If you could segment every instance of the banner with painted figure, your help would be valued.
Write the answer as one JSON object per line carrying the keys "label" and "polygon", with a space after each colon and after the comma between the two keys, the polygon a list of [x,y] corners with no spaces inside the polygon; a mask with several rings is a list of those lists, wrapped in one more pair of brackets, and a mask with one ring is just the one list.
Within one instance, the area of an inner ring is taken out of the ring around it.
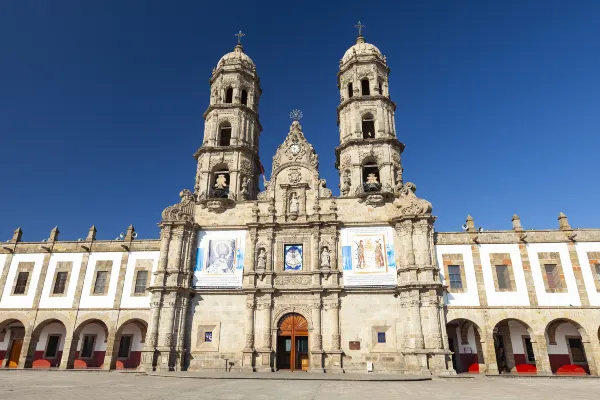
{"label": "banner with painted figure", "polygon": [[345,286],[397,286],[397,279],[393,241],[393,229],[389,227],[373,227],[371,228],[356,228],[342,229],[341,233],[342,249],[343,281]]}
{"label": "banner with painted figure", "polygon": [[240,288],[242,284],[244,260],[244,252],[246,235],[246,231],[200,231],[198,234],[198,245],[196,255],[196,262],[194,272],[194,287],[201,288]]}

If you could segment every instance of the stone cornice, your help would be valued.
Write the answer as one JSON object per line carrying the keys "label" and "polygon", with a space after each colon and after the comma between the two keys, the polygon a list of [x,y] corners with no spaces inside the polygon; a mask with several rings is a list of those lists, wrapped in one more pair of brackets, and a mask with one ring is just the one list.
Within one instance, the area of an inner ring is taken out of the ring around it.
{"label": "stone cornice", "polygon": [[353,138],[345,141],[337,147],[335,149],[336,160],[335,165],[336,168],[339,169],[340,163],[339,158],[342,151],[353,146],[356,146],[362,148],[369,145],[389,144],[397,148],[400,154],[401,154],[406,146],[395,137],[390,136],[388,137],[369,139],[363,139]]}
{"label": "stone cornice", "polygon": [[[24,254],[47,253],[49,248],[51,253],[77,253],[100,252],[115,252],[138,251],[158,251],[160,248],[160,239],[144,239],[142,240],[134,240],[130,241],[116,240],[73,241],[35,242],[2,243],[0,246],[0,254]],[[127,246],[127,250],[122,246]]]}
{"label": "stone cornice", "polygon": [[259,120],[259,116],[258,112],[247,106],[240,103],[227,103],[223,104],[216,104],[210,105],[207,109],[203,114],[203,118],[206,119],[209,113],[214,110],[228,110],[239,109],[253,114],[259,127],[259,134],[263,130]]}
{"label": "stone cornice", "polygon": [[396,111],[396,105],[388,96],[381,95],[375,94],[377,95],[369,95],[367,96],[359,95],[351,97],[345,100],[337,106],[337,117],[338,115],[337,122],[339,126],[339,114],[341,110],[347,106],[352,104],[356,102],[361,103],[359,102],[364,102],[378,100],[382,101],[389,104],[393,107],[393,111]]}
{"label": "stone cornice", "polygon": [[390,74],[391,70],[389,66],[381,59],[377,58],[361,59],[356,58],[358,57],[353,57],[340,66],[337,76],[338,90],[340,87],[340,77],[349,69],[356,64],[361,65],[365,65],[378,64],[383,67],[384,67],[388,75]]}
{"label": "stone cornice", "polygon": [[255,158],[255,160],[259,160],[259,156],[258,151],[248,146],[244,145],[217,146],[206,146],[202,145],[204,146],[199,147],[193,155],[196,160],[204,153],[215,153],[220,154],[230,152],[240,151],[249,154]]}

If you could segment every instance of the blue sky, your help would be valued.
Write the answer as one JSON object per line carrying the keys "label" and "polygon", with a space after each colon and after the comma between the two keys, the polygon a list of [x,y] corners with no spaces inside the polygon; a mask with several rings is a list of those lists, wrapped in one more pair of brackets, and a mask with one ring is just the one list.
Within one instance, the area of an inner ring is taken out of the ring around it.
{"label": "blue sky", "polygon": [[202,142],[203,114],[209,101],[209,74],[221,56],[234,48],[237,30],[245,31],[244,48],[257,65],[263,91],[260,107],[261,132],[260,156],[268,172],[275,149],[288,132],[290,109],[304,110],[303,131],[319,153],[321,174],[337,195],[339,179],[334,166],[334,149],[339,139],[335,116],[339,98],[336,82],[338,61],[356,38],[355,22],[360,19],[365,25],[365,38],[383,51],[391,68],[390,92],[397,105],[396,120],[399,139],[407,145],[403,155],[404,177],[418,186],[417,194],[432,201],[438,231],[459,230],[468,213],[485,229],[511,229],[511,215],[518,212],[526,229],[556,228],[558,212],[567,214],[573,227],[600,227],[599,201],[600,107],[600,1],[410,1],[380,2],[346,1],[339,9],[334,2],[275,2],[127,1],[3,0],[0,4],[0,240],[7,240],[18,225],[24,229],[24,240],[37,241],[48,237],[51,227],[59,225],[62,240],[84,237],[90,225],[96,224],[99,238],[111,240],[133,223],[141,238],[157,238],[161,210],[178,201],[179,190],[194,187],[195,162],[192,155]]}

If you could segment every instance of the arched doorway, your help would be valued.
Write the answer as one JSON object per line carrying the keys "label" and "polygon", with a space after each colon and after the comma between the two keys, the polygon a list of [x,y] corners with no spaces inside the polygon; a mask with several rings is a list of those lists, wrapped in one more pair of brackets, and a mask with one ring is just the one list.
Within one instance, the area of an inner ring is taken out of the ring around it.
{"label": "arched doorway", "polygon": [[141,355],[145,340],[147,328],[147,323],[139,319],[131,319],[122,324],[116,333],[112,354],[111,369],[120,369],[135,368],[139,367],[141,360]]}
{"label": "arched doorway", "polygon": [[537,371],[536,359],[534,350],[536,347],[535,337],[532,330],[529,325],[518,319],[511,318],[500,321],[496,324],[493,331],[493,335],[497,366],[499,373],[522,373],[535,374]]}
{"label": "arched doorway", "polygon": [[449,345],[449,349],[453,353],[452,358],[453,367],[457,373],[477,373],[485,371],[484,353],[481,343],[481,331],[478,325],[467,319],[458,318],[447,323],[447,329]]}
{"label": "arched doorway", "polygon": [[308,370],[309,365],[308,342],[308,322],[303,316],[297,313],[291,313],[283,316],[278,324],[277,349],[277,369],[287,369],[292,371],[299,370]]}
{"label": "arched doorway", "polygon": [[590,350],[591,345],[586,331],[581,325],[574,321],[564,318],[551,321],[547,326],[545,333],[551,371],[556,374],[561,375],[583,375],[590,374],[590,367],[594,367],[593,362],[588,359],[592,353],[591,351],[586,351],[586,347]]}
{"label": "arched doorway", "polygon": [[20,360],[21,358],[22,349],[25,333],[25,329],[24,325],[20,320],[14,319],[10,319],[0,323],[0,358],[2,361],[1,367],[12,368],[16,368],[24,362]]}

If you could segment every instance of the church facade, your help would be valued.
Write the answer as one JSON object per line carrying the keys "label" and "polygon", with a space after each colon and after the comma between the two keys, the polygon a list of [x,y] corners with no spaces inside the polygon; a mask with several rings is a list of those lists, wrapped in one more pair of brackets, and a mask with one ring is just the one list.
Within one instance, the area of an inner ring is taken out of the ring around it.
{"label": "church facade", "polygon": [[319,174],[319,158],[301,130],[300,113],[294,110],[290,130],[274,155],[270,177],[260,192],[259,181],[262,171],[258,150],[261,127],[258,111],[261,89],[256,67],[240,44],[219,60],[211,75],[210,105],[206,111],[203,143],[194,155],[197,161],[195,187],[181,192],[179,202],[163,210],[158,240],[138,240],[131,225],[118,241],[97,241],[95,227],[80,241],[60,241],[57,227],[44,242],[23,242],[20,228],[0,249],[0,359],[6,368],[142,368],[147,370],[270,371],[284,370],[335,373],[361,372],[447,375],[462,372],[562,374],[566,373],[597,374],[600,363],[600,230],[571,229],[566,216],[559,215],[559,229],[551,231],[524,230],[515,214],[511,231],[480,231],[469,216],[462,232],[435,232],[431,203],[416,196],[416,184],[404,181],[401,155],[405,146],[398,140],[388,83],[389,69],[385,56],[361,35],[339,62],[338,83],[341,101],[337,109],[340,143],[335,150],[341,196],[335,198]]}

